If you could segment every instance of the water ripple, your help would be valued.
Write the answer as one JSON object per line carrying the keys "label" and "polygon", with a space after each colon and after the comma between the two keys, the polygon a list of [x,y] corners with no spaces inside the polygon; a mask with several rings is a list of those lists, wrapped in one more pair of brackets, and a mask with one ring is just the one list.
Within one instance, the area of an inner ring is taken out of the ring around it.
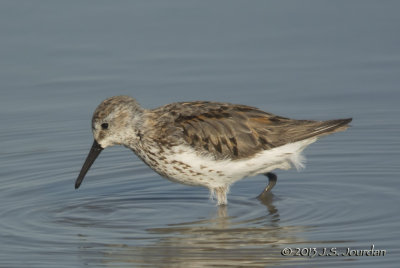
{"label": "water ripple", "polygon": [[[3,197],[0,226],[2,242],[9,246],[2,251],[2,263],[9,267],[18,266],[18,262],[51,252],[54,260],[61,259],[66,266],[75,266],[80,263],[93,263],[97,266],[157,265],[162,260],[175,264],[189,262],[193,265],[207,267],[211,263],[232,266],[298,265],[307,262],[308,258],[289,259],[280,255],[280,250],[287,246],[328,246],[347,247],[357,241],[367,247],[371,241],[382,241],[383,237],[387,246],[393,246],[394,238],[369,231],[376,228],[396,228],[396,215],[380,206],[393,206],[399,198],[397,191],[386,186],[377,185],[367,180],[363,183],[357,183],[354,178],[363,178],[369,171],[352,172],[348,170],[338,174],[317,171],[306,173],[286,173],[272,194],[258,201],[255,196],[265,185],[265,178],[248,179],[233,186],[228,206],[217,207],[214,202],[209,200],[207,190],[175,184],[161,178],[128,151],[112,150],[97,162],[78,191],[74,190],[73,184],[86,152],[69,149],[62,149],[0,155],[1,160],[11,163],[3,173],[4,177],[0,190]],[[384,199],[378,204],[367,196],[377,192],[384,193]],[[13,260],[8,257],[12,251],[24,251],[20,260]],[[345,182],[348,172],[355,182]],[[335,266],[336,261],[332,259],[323,264]],[[382,176],[390,176],[392,171],[388,170]],[[67,258],[71,253],[78,257],[72,259]],[[320,259],[312,261],[320,265]],[[290,176],[299,177],[289,181]]]}

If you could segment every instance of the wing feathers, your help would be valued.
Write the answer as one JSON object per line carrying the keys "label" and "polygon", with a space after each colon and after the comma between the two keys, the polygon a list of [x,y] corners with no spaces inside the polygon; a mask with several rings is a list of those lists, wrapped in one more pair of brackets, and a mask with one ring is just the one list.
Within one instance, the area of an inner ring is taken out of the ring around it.
{"label": "wing feathers", "polygon": [[[346,129],[351,119],[344,119],[323,121],[295,120],[270,114],[253,107],[223,103],[207,102],[188,102],[184,103],[175,103],[164,106],[151,111],[153,116],[160,120],[151,120],[158,123],[157,129],[164,130],[163,133],[157,133],[158,137],[168,133],[181,133],[176,135],[177,139],[182,138],[189,144],[196,149],[205,153],[213,155],[217,159],[229,158],[234,159],[249,157],[263,150],[271,149],[285,144],[294,142],[317,136],[325,135]],[[168,132],[167,129],[173,129]]]}

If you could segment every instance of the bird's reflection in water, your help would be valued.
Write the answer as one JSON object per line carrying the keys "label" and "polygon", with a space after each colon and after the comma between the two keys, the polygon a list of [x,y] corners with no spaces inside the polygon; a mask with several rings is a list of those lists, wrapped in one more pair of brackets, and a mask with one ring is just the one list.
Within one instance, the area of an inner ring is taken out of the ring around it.
{"label": "bird's reflection in water", "polygon": [[257,198],[260,202],[262,204],[268,209],[269,214],[272,218],[272,222],[276,221],[277,223],[279,220],[279,214],[277,209],[273,204],[273,200],[274,196],[273,193],[265,193],[263,192],[262,194],[257,197]]}
{"label": "bird's reflection in water", "polygon": [[[106,251],[103,261],[110,267],[119,266],[123,263],[155,267],[162,265],[162,267],[214,267],[219,266],[230,267],[264,267],[290,261],[292,259],[281,256],[281,250],[285,247],[284,244],[296,243],[298,233],[304,231],[304,227],[280,226],[278,209],[274,205],[274,196],[270,194],[258,199],[267,209],[267,213],[261,216],[257,213],[245,216],[239,215],[229,216],[229,206],[220,206],[212,217],[208,219],[174,224],[161,228],[151,228],[146,231],[158,238],[154,243],[145,246],[109,245],[109,250]],[[246,204],[245,208],[251,210],[251,207]]]}

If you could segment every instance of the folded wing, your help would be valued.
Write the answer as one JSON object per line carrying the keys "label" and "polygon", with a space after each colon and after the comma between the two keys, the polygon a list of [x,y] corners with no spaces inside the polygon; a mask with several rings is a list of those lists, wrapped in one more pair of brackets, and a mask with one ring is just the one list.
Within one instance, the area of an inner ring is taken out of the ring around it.
{"label": "folded wing", "polygon": [[265,112],[253,107],[242,105],[237,105],[225,103],[209,102],[182,102],[167,105],[153,110],[153,115],[160,118],[157,128],[163,135],[174,136],[178,139],[182,138],[191,146],[200,152],[213,155],[217,159],[237,159],[249,157],[261,151],[270,149],[290,143],[310,138],[330,134],[339,131],[345,130],[351,119],[343,119],[323,121],[299,120],[290,119]]}

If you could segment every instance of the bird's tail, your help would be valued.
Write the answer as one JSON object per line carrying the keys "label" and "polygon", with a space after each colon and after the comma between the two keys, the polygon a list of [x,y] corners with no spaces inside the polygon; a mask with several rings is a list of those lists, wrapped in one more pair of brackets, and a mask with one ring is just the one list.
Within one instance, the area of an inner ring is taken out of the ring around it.
{"label": "bird's tail", "polygon": [[348,118],[344,119],[339,119],[323,121],[304,121],[304,129],[308,129],[305,131],[300,136],[296,137],[296,140],[300,140],[307,139],[313,137],[319,137],[346,130],[349,126],[349,124],[352,120],[352,118]]}

